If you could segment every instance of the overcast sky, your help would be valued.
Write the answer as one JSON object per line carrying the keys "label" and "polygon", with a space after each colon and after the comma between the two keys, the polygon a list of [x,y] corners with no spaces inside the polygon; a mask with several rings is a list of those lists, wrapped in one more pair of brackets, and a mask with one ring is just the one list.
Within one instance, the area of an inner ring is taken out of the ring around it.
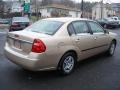
{"label": "overcast sky", "polygon": [[[109,3],[120,3],[120,0],[102,0],[106,3],[106,2]],[[97,2],[102,1],[100,0],[84,0],[84,1]],[[81,0],[80,0],[74,0],[72,1],[81,2]]]}
{"label": "overcast sky", "polygon": [[[120,3],[120,0],[103,0],[105,4],[106,3]],[[96,2],[100,2],[102,0],[83,0],[85,1]],[[80,0],[74,0],[72,1],[81,2],[81,0]],[[13,0],[3,0],[6,1],[15,1]]]}

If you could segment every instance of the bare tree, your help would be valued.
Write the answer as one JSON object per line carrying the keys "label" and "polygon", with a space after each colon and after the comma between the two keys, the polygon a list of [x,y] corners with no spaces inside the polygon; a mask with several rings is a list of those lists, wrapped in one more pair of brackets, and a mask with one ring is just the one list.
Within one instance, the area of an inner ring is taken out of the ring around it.
{"label": "bare tree", "polygon": [[4,9],[4,4],[3,0],[0,0],[0,17],[3,17]]}

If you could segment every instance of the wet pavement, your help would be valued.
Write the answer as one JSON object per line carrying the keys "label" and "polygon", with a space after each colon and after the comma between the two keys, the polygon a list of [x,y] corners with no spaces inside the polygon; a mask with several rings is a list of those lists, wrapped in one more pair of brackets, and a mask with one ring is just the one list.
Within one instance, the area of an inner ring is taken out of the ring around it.
{"label": "wet pavement", "polygon": [[[0,90],[120,90],[120,40],[118,40],[118,43],[115,54],[113,57],[107,57],[106,55],[102,54],[99,55],[88,59],[80,62],[78,65],[78,66],[75,71],[71,75],[67,76],[61,76],[55,71],[45,71],[33,72],[25,70],[18,66],[14,64],[5,58],[3,51],[4,43],[6,38],[6,34],[0,34]],[[120,29],[116,30],[112,30],[110,31],[114,32],[118,34],[118,39],[120,39]]]}

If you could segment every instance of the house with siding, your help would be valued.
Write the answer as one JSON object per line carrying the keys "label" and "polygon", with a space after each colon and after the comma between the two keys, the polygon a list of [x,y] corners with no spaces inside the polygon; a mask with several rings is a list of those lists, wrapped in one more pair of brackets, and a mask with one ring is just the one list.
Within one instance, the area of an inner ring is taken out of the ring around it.
{"label": "house with siding", "polygon": [[116,16],[120,17],[120,3],[112,3],[112,9],[113,7],[116,11]]}
{"label": "house with siding", "polygon": [[[38,9],[38,12],[40,12],[42,17],[52,17],[54,13],[55,14],[56,14],[61,17],[64,16],[69,17],[67,16],[72,17],[81,17],[81,11],[75,8],[65,7],[67,6],[55,4],[51,4],[51,5],[44,6],[40,6]],[[32,6],[31,8],[31,12],[34,13],[36,12],[35,6]]]}
{"label": "house with siding", "polygon": [[115,16],[116,15],[116,11],[112,8],[111,4],[105,4],[101,5],[101,3],[97,3],[92,9],[92,19],[97,19],[106,18],[111,16]]}

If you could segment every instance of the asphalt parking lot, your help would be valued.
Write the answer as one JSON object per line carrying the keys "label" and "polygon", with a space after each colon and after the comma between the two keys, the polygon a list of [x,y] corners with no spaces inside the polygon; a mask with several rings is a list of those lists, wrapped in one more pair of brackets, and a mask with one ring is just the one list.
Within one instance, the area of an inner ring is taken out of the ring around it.
{"label": "asphalt parking lot", "polygon": [[78,65],[78,66],[75,71],[71,75],[64,77],[65,76],[61,76],[55,71],[45,71],[35,72],[27,71],[16,65],[11,62],[5,58],[4,53],[3,54],[4,50],[3,49],[6,38],[6,33],[0,33],[0,90],[120,90],[120,29],[117,29],[113,30],[109,30],[118,34],[118,42],[115,54],[113,57],[107,57],[106,55],[102,54],[96,56],[80,62]]}

